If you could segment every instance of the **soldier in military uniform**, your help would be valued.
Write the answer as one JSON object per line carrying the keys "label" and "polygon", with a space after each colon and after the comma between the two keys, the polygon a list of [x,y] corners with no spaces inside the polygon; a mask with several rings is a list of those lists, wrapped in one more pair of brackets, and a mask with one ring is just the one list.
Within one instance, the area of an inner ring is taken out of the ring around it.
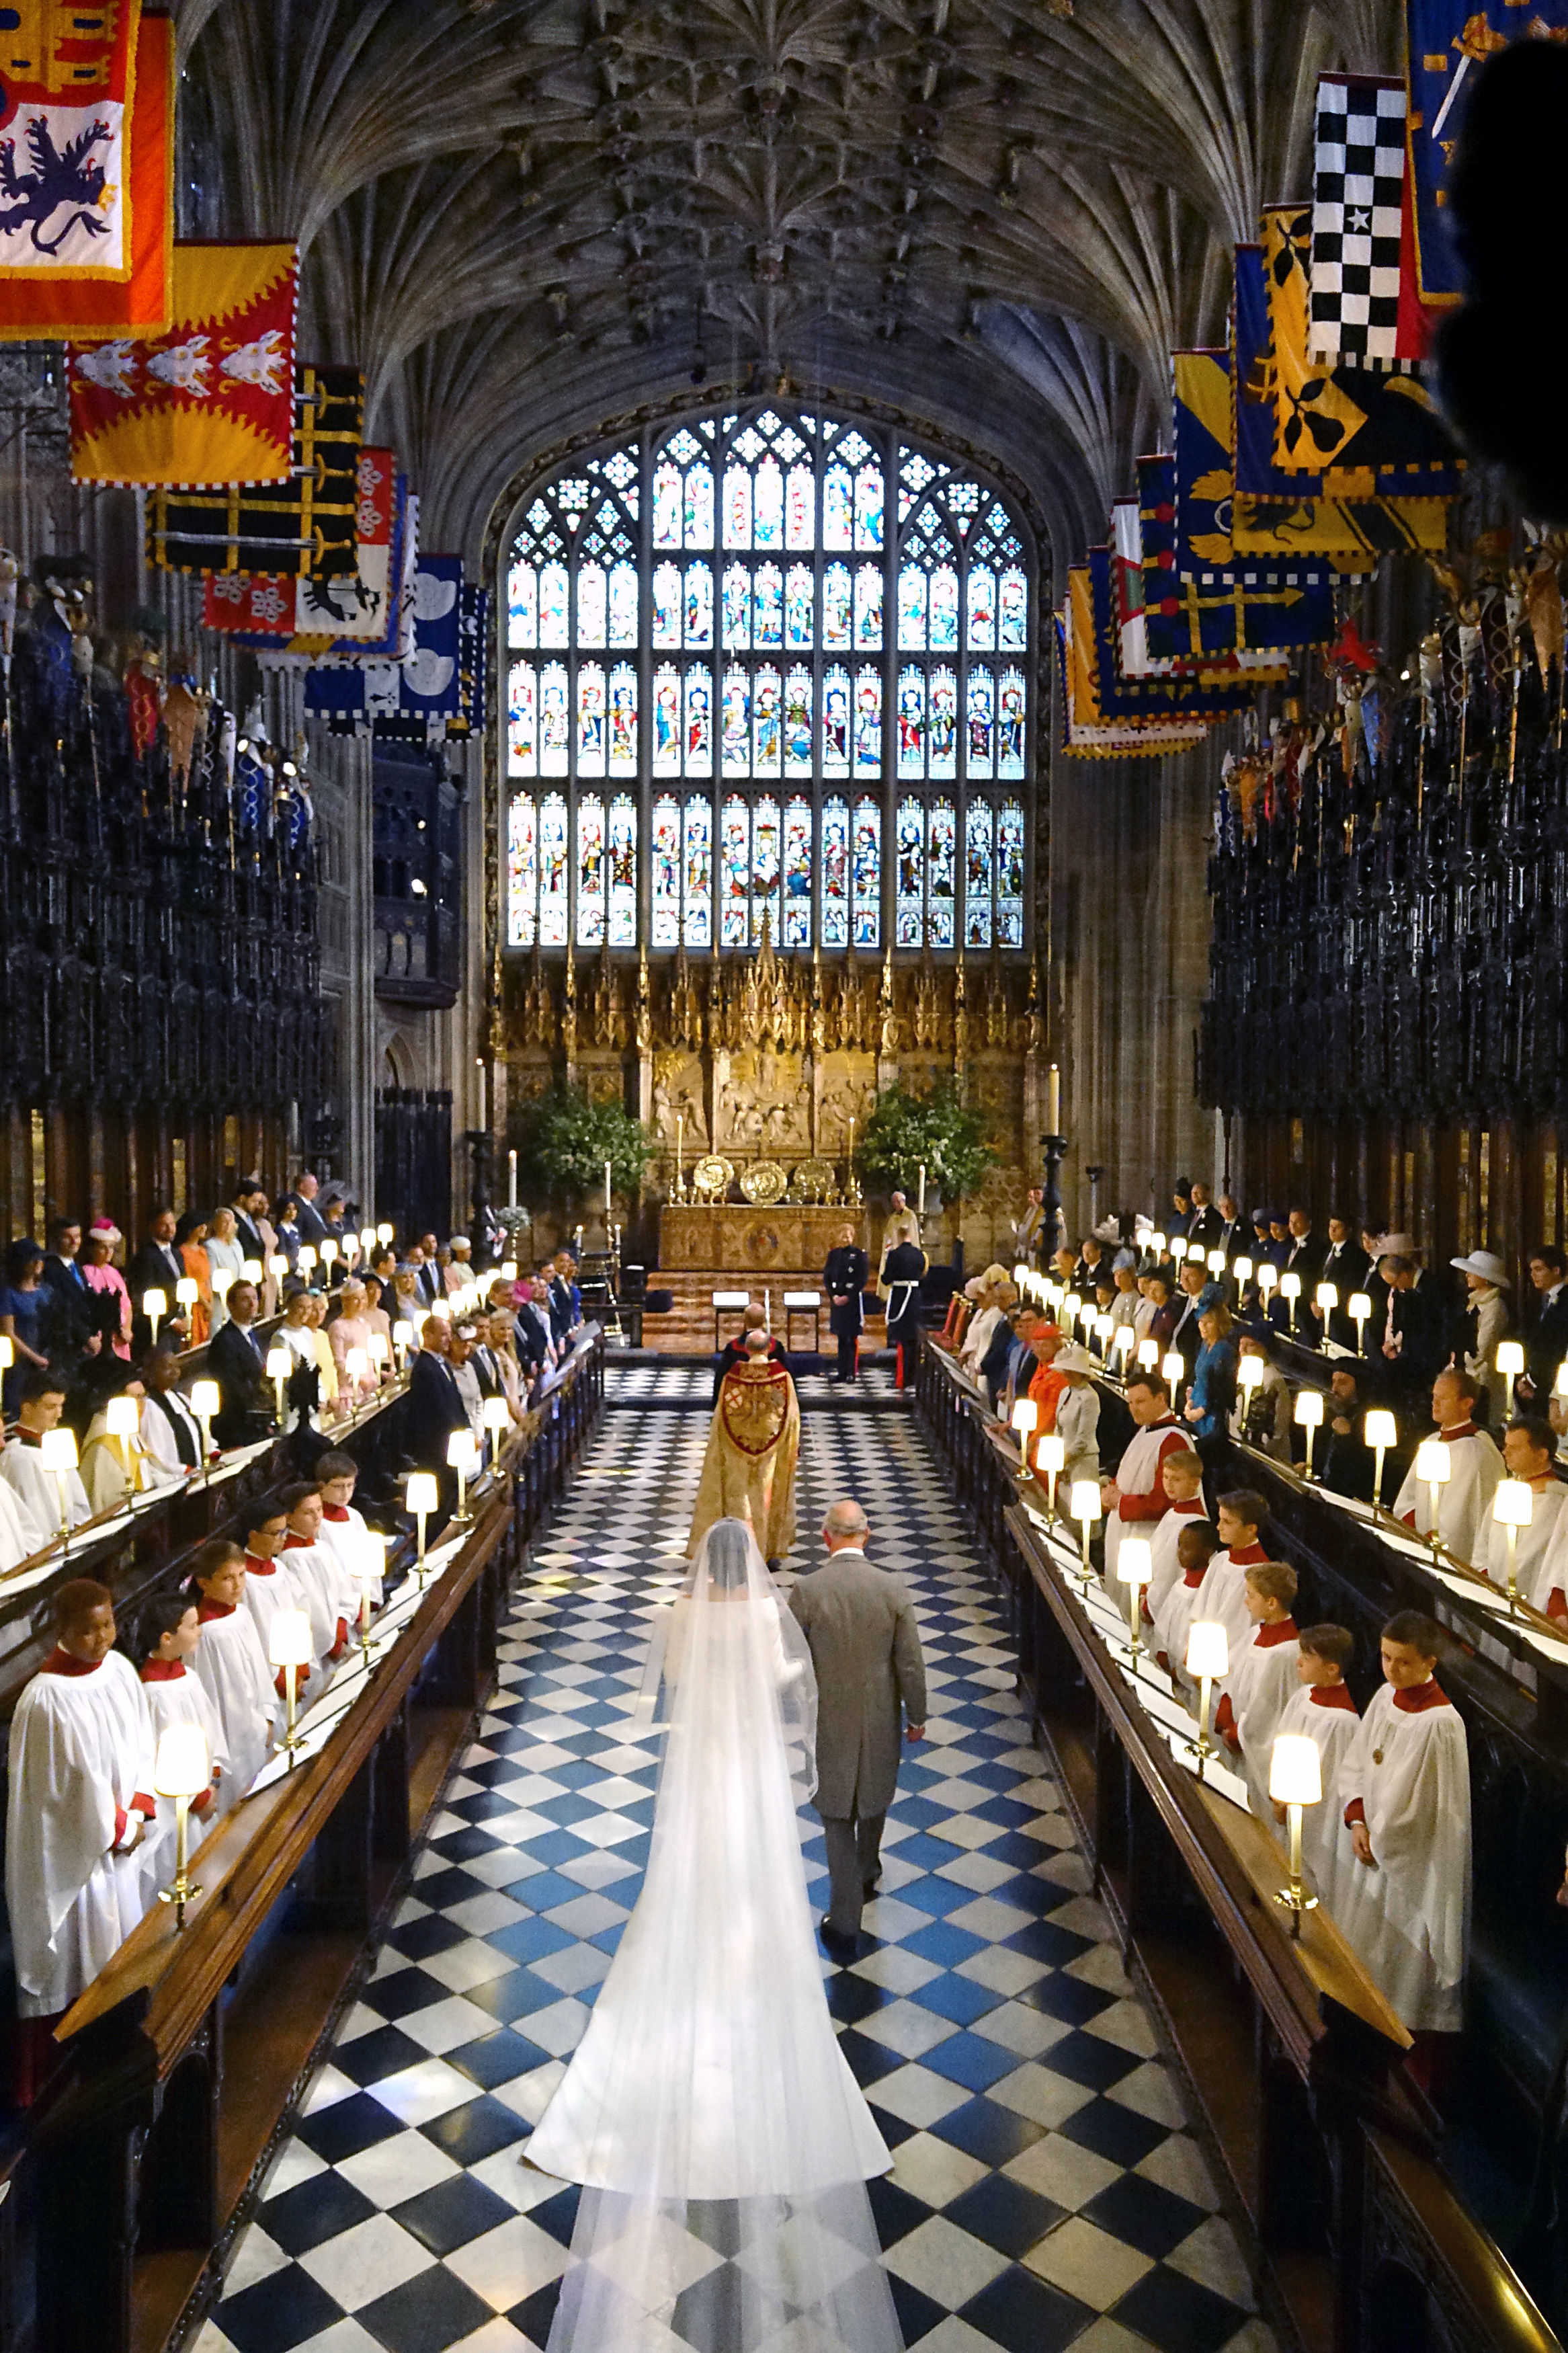
{"label": "soldier in military uniform", "polygon": [[889,1340],[898,1350],[897,1386],[901,1389],[911,1383],[918,1352],[920,1286],[930,1263],[926,1255],[914,1240],[900,1240],[889,1250],[883,1262],[883,1278],[887,1290],[887,1329]]}
{"label": "soldier in military uniform", "polygon": [[840,1383],[853,1382],[856,1377],[858,1343],[864,1321],[863,1295],[870,1270],[867,1252],[856,1244],[854,1226],[847,1224],[839,1229],[835,1247],[828,1253],[823,1280],[830,1301],[830,1329],[837,1343],[837,1378]]}
{"label": "soldier in military uniform", "polygon": [[907,1198],[901,1190],[894,1190],[890,1197],[890,1212],[884,1224],[881,1240],[877,1284],[878,1295],[885,1301],[888,1296],[888,1280],[887,1266],[889,1254],[900,1242],[919,1244],[921,1238],[920,1219],[908,1208]]}

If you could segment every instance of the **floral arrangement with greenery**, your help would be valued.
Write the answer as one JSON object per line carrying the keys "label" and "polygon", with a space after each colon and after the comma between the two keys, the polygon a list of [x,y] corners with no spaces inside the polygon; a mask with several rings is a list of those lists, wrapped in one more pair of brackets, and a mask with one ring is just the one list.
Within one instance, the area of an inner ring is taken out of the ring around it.
{"label": "floral arrangement with greenery", "polygon": [[855,1160],[858,1175],[879,1190],[900,1188],[915,1202],[919,1168],[925,1166],[929,1197],[933,1190],[947,1201],[959,1200],[977,1191],[998,1154],[986,1136],[984,1116],[963,1103],[954,1079],[943,1077],[928,1094],[917,1094],[900,1082],[879,1096],[857,1146]]}
{"label": "floral arrangement with greenery", "polygon": [[581,1087],[560,1089],[529,1108],[520,1150],[520,1170],[531,1189],[545,1198],[568,1202],[602,1199],[605,1163],[610,1164],[613,1191],[626,1197],[639,1188],[657,1148],[643,1124],[616,1101],[594,1103]]}

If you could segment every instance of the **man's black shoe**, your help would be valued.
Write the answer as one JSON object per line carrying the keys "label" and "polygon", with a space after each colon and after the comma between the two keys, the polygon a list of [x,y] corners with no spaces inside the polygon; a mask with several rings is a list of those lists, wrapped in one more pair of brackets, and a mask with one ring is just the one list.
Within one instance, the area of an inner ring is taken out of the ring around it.
{"label": "man's black shoe", "polygon": [[823,1945],[830,1957],[843,1960],[851,1960],[857,1956],[858,1946],[858,1936],[845,1934],[833,1926],[828,1916],[824,1915],[818,1926]]}

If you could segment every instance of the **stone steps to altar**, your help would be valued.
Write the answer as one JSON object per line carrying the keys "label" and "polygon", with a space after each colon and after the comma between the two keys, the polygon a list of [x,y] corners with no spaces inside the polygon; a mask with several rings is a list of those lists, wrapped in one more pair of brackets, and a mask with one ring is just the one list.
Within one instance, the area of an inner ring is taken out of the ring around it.
{"label": "stone steps to altar", "polygon": [[[643,1347],[663,1354],[689,1356],[710,1355],[715,1349],[713,1293],[742,1293],[771,1310],[773,1328],[795,1350],[808,1351],[815,1345],[815,1322],[809,1312],[796,1311],[786,1335],[784,1300],[785,1293],[821,1292],[821,1268],[784,1271],[770,1267],[764,1275],[751,1274],[731,1268],[662,1268],[647,1272],[647,1291],[672,1293],[672,1307],[664,1314],[644,1314]],[[719,1340],[721,1344],[741,1329],[741,1312],[725,1310],[719,1316]],[[884,1341],[883,1324],[880,1316],[868,1320],[867,1337],[879,1346]],[[819,1344],[826,1353],[832,1349],[825,1295]]]}

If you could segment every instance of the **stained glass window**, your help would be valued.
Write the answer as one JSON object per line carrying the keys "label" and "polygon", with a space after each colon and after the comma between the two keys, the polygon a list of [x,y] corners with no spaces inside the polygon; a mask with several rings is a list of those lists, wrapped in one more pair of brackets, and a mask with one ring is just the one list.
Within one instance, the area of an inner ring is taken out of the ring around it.
{"label": "stained glass window", "polygon": [[1032,772],[1032,551],[1008,501],[932,450],[914,449],[883,427],[759,404],[747,411],[696,418],[574,464],[529,495],[506,564],[507,939],[511,945],[637,947],[644,920],[649,946],[755,948],[765,915],[780,947],[1024,947],[1027,787]]}

